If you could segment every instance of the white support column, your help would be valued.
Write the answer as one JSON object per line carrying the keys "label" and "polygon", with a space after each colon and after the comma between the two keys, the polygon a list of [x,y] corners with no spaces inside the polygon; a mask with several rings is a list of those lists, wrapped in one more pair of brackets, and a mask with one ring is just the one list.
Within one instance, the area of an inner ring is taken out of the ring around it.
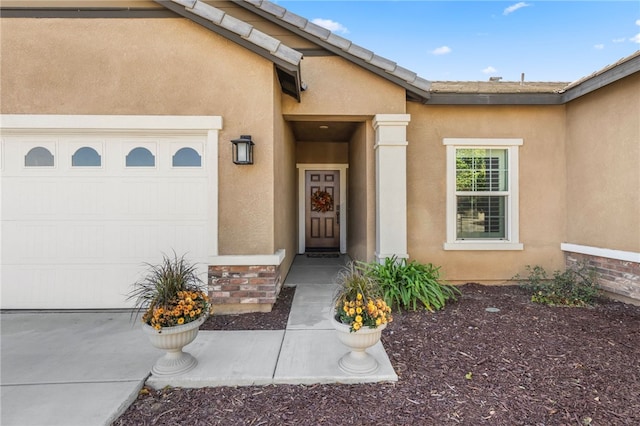
{"label": "white support column", "polygon": [[394,255],[400,258],[408,258],[407,245],[407,214],[406,183],[407,179],[406,170],[406,148],[408,144],[406,137],[406,127],[410,120],[410,114],[379,114],[374,117],[373,124],[375,132],[376,184],[376,259],[379,263],[386,258]]}

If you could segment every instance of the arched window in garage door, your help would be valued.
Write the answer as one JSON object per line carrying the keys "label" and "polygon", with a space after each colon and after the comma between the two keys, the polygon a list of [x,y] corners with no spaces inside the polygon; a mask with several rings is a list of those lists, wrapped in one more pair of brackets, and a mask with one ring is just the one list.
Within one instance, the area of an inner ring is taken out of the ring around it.
{"label": "arched window in garage door", "polygon": [[26,154],[25,159],[25,167],[54,167],[54,156],[48,149],[44,147],[39,146],[33,148]]}
{"label": "arched window in garage door", "polygon": [[78,148],[72,156],[72,167],[101,167],[101,156],[93,147],[85,147]]}
{"label": "arched window in garage door", "polygon": [[185,147],[178,150],[173,157],[172,162],[172,167],[201,167],[202,161],[200,154],[194,149],[189,147]]}
{"label": "arched window in garage door", "polygon": [[141,147],[133,148],[126,157],[126,167],[155,167],[155,156],[147,148]]}

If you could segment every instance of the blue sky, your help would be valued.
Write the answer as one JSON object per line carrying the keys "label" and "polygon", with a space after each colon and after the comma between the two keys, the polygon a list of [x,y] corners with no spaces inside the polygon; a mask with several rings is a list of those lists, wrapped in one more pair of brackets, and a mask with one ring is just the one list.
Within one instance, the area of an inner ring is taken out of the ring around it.
{"label": "blue sky", "polygon": [[527,81],[573,81],[590,74],[640,49],[640,1],[455,1],[384,1],[356,0],[352,1],[274,0],[282,7],[330,29],[339,35],[411,70],[427,80],[484,81],[492,77],[503,77],[503,81],[519,81],[523,72]]}

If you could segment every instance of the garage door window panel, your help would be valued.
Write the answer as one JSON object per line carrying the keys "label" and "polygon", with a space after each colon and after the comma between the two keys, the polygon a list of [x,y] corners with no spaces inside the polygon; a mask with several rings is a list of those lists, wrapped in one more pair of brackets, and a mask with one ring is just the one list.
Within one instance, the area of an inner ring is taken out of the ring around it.
{"label": "garage door window panel", "polygon": [[54,159],[54,155],[47,148],[40,146],[32,148],[26,155],[25,158],[25,167],[54,167],[55,163]]}
{"label": "garage door window panel", "polygon": [[194,149],[190,147],[185,147],[180,149],[173,155],[172,160],[172,167],[202,167],[202,159],[200,154]]}
{"label": "garage door window panel", "polygon": [[72,167],[101,167],[102,163],[102,159],[100,154],[92,147],[80,147],[72,156]]}
{"label": "garage door window panel", "polygon": [[155,157],[153,153],[148,149],[144,147],[137,147],[132,149],[126,157],[126,167],[155,167]]}

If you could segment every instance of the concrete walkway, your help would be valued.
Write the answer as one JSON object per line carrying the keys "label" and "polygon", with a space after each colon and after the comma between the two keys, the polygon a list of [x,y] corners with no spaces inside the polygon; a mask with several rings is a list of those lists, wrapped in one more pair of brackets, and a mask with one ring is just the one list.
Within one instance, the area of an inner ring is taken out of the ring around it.
{"label": "concrete walkway", "polygon": [[297,286],[286,330],[268,331],[200,331],[196,340],[184,349],[200,361],[195,369],[172,379],[161,379],[149,375],[151,366],[163,353],[151,347],[138,324],[131,324],[129,312],[6,313],[1,316],[1,411],[0,424],[7,425],[100,425],[112,423],[131,403],[144,383],[157,389],[165,386],[188,387],[260,385],[271,384],[355,383],[398,380],[381,343],[369,350],[381,366],[375,374],[364,376],[347,375],[338,368],[338,360],[347,350],[337,339],[329,320],[335,288],[331,283],[345,258],[310,258],[298,256],[285,282],[286,286]]}

